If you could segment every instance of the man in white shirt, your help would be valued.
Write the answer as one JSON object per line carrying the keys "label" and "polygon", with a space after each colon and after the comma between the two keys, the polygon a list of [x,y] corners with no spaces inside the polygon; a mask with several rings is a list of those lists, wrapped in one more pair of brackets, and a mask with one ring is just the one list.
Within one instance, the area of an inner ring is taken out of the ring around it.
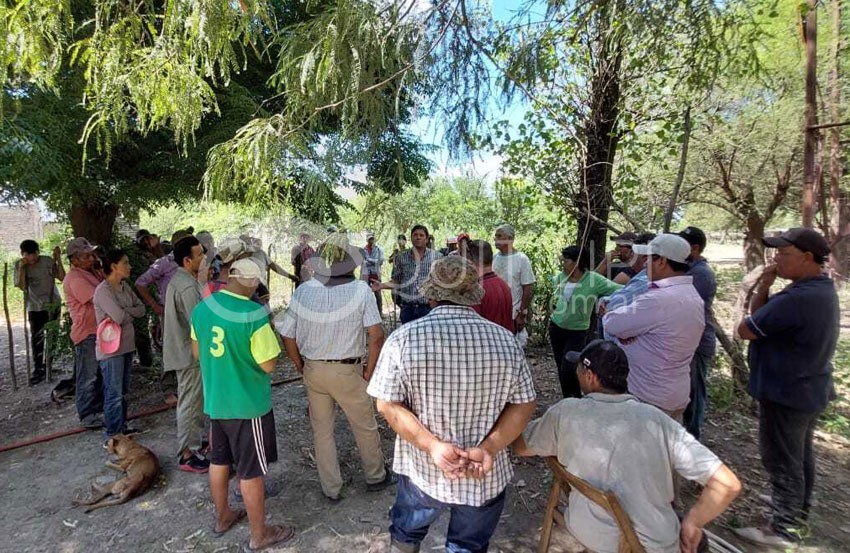
{"label": "man in white shirt", "polygon": [[344,234],[338,233],[330,236],[311,261],[315,277],[297,288],[278,328],[282,336],[287,354],[303,377],[308,396],[310,418],[314,436],[317,466],[323,494],[335,503],[340,499],[343,484],[334,437],[335,403],[342,409],[353,431],[369,491],[378,491],[396,482],[394,475],[386,470],[372,402],[365,390],[375,367],[385,338],[375,298],[368,285],[354,277],[354,272],[363,260],[359,249],[350,247]]}
{"label": "man in white shirt", "polygon": [[524,348],[528,338],[528,334],[525,328],[531,302],[535,277],[530,260],[525,254],[514,249],[515,230],[509,223],[498,227],[495,231],[495,245],[499,252],[494,257],[492,267],[494,272],[509,285],[512,294],[514,326],[517,342]]}
{"label": "man in white shirt", "polygon": [[[594,340],[580,352],[569,352],[567,360],[576,364],[577,375],[584,397],[563,399],[552,407],[540,418],[530,423],[521,436],[512,445],[515,455],[556,456],[566,470],[598,488],[613,491],[631,519],[639,539],[647,551],[662,553],[694,553],[708,549],[701,529],[723,512],[740,492],[741,484],[731,470],[681,426],[657,409],[628,394],[629,363],[623,350],[611,341]],[[599,553],[617,553],[619,532],[616,521],[604,510],[573,489],[565,517],[569,530],[586,548]],[[696,503],[680,522],[671,504],[674,496],[674,473],[703,484],[704,488]]]}

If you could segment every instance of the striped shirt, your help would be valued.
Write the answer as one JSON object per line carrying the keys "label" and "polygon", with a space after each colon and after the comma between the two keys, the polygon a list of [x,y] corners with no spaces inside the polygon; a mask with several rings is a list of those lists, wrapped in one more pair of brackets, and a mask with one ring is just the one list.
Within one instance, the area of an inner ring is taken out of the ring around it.
{"label": "striped shirt", "polygon": [[295,339],[302,357],[313,360],[339,360],[362,357],[366,352],[366,327],[382,324],[374,294],[365,282],[357,280],[334,286],[326,286],[315,278],[302,284],[295,290],[288,308],[276,325],[278,332],[285,337]]}
{"label": "striped shirt", "polygon": [[[523,352],[509,331],[480,317],[471,308],[451,305],[435,307],[427,316],[398,328],[385,343],[367,391],[371,396],[385,401],[402,403],[440,440],[465,448],[477,446],[490,432],[507,403],[519,404],[533,402],[535,395],[531,374]],[[450,481],[433,462],[428,454],[397,436],[395,444],[393,471],[409,477],[414,484],[429,496],[446,503],[479,506],[501,493],[510,481],[513,473],[507,450],[500,451],[495,457],[493,470],[481,480],[465,478]]]}

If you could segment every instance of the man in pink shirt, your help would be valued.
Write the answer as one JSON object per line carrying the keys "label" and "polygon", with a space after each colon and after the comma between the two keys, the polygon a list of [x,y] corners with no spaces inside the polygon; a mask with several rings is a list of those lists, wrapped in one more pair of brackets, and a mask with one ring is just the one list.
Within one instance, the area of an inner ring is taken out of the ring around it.
{"label": "man in pink shirt", "polygon": [[648,256],[647,267],[650,283],[648,290],[631,304],[608,312],[603,319],[604,329],[625,352],[629,362],[628,391],[642,401],[654,405],[681,423],[682,415],[689,402],[690,390],[690,363],[701,339],[705,327],[704,304],[693,285],[693,277],[685,274],[689,268],[687,260],[691,250],[687,241],[677,235],[661,233],[647,245],[634,245],[634,253]]}
{"label": "man in pink shirt", "polygon": [[81,426],[91,429],[100,429],[104,423],[100,414],[103,408],[102,374],[95,356],[95,346],[97,325],[93,300],[95,289],[103,279],[101,272],[95,268],[94,247],[84,237],[77,237],[68,244],[67,251],[71,266],[63,281],[63,288],[72,323],[70,335],[75,348],[75,356],[76,404]]}

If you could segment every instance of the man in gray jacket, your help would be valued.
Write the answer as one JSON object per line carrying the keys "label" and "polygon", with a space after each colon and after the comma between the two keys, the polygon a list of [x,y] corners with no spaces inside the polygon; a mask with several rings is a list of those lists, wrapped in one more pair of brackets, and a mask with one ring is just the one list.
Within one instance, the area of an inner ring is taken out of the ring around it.
{"label": "man in gray jacket", "polygon": [[208,473],[210,462],[200,452],[203,448],[204,426],[202,378],[199,365],[193,356],[190,324],[192,311],[201,300],[201,287],[197,279],[199,269],[204,259],[204,247],[195,236],[187,236],[174,243],[173,255],[178,267],[167,288],[165,299],[163,343],[163,362],[165,371],[175,371],[178,385],[177,428],[179,469],[187,472]]}

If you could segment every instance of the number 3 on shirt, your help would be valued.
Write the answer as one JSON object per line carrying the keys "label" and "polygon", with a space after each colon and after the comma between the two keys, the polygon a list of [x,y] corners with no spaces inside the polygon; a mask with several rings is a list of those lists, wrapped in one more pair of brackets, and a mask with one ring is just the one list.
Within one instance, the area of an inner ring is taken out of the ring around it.
{"label": "number 3 on shirt", "polygon": [[223,343],[224,337],[224,330],[220,327],[214,325],[211,329],[213,334],[212,341],[212,345],[210,348],[210,353],[215,357],[219,357],[223,356],[225,352],[225,348]]}

